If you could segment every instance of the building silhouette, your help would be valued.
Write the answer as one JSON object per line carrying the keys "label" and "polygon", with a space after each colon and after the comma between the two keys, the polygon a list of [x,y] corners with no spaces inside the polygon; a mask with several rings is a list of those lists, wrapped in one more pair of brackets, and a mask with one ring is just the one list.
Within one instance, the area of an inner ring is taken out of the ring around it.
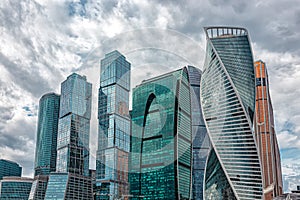
{"label": "building silhouette", "polygon": [[255,124],[255,136],[261,161],[262,171],[263,176],[264,200],[270,200],[277,196],[281,195],[283,191],[282,177],[281,168],[280,153],[276,136],[274,126],[274,122],[273,109],[270,95],[269,90],[269,86],[268,75],[265,63],[261,61],[256,61],[254,64],[255,68],[256,86],[256,101]]}
{"label": "building silhouette", "polygon": [[97,190],[96,195],[97,199],[111,199],[120,198],[124,195],[128,195],[128,155],[130,143],[130,128],[129,105],[130,77],[130,71],[131,65],[122,54],[115,50],[105,55],[105,58],[101,60],[100,80],[100,84],[98,100],[98,120],[99,124],[98,129],[98,145],[96,167],[96,186]]}
{"label": "building silhouette", "polygon": [[131,146],[129,164],[130,196],[131,199],[190,199],[192,195],[192,136],[191,105],[190,90],[188,74],[188,70],[185,68],[153,78],[144,81],[133,90],[132,123],[132,127]]}
{"label": "building silhouette", "polygon": [[205,177],[205,199],[262,199],[262,184],[261,169],[257,147],[252,129],[253,125],[253,118],[255,110],[255,80],[252,53],[247,30],[243,28],[231,27],[204,27],[207,38],[206,58],[201,79],[201,104],[204,118],[212,146],[208,159]]}

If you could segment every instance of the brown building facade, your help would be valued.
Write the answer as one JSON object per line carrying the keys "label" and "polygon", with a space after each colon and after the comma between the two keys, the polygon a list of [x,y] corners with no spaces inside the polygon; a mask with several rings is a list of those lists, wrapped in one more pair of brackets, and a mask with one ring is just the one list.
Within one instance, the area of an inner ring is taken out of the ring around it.
{"label": "brown building facade", "polygon": [[282,194],[282,178],[281,167],[280,154],[277,140],[274,127],[274,121],[273,110],[270,96],[269,91],[269,84],[267,70],[264,62],[260,61],[256,61],[254,64],[255,68],[256,86],[256,102],[255,127],[255,136],[258,148],[262,170],[264,198],[266,200],[272,200],[273,198]]}

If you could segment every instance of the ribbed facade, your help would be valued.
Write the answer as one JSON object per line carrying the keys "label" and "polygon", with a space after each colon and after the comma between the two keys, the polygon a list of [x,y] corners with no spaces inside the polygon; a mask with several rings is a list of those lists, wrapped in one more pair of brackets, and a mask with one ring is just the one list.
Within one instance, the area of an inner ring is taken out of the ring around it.
{"label": "ribbed facade", "polygon": [[20,177],[22,173],[22,168],[18,163],[11,161],[3,159],[0,159],[0,181],[3,177],[8,176],[18,176]]}
{"label": "ribbed facade", "polygon": [[192,182],[192,148],[191,107],[190,90],[187,67],[179,70],[144,81],[133,90],[132,127],[131,147],[129,168],[130,192],[131,199],[190,199],[192,196],[191,186]]}
{"label": "ribbed facade", "polygon": [[256,86],[256,99],[255,132],[255,136],[257,143],[261,161],[262,167],[263,176],[264,200],[270,200],[277,196],[282,195],[282,177],[281,168],[280,153],[276,136],[274,126],[274,122],[273,109],[270,96],[269,89],[268,73],[264,62],[260,61],[256,61],[254,64],[255,68]]}
{"label": "ribbed facade", "polygon": [[49,175],[51,172],[55,172],[56,168],[57,148],[57,143],[58,121],[59,117],[60,95],[53,93],[49,93],[42,96],[39,102],[38,124],[36,141],[35,160],[35,175]]}
{"label": "ribbed facade", "polygon": [[205,64],[201,80],[201,103],[204,117],[213,148],[208,159],[208,165],[205,176],[205,199],[262,199],[262,185],[261,168],[257,148],[252,130],[255,101],[255,80],[252,54],[249,40],[247,30],[242,28],[226,27],[210,27],[205,29],[207,37],[207,47]]}
{"label": "ribbed facade", "polygon": [[128,194],[128,155],[130,143],[130,128],[129,105],[130,77],[130,73],[131,65],[122,54],[117,51],[113,51],[105,55],[105,58],[101,60],[100,80],[100,84],[98,100],[98,120],[99,124],[98,129],[98,145],[96,167],[96,175],[97,199],[116,199]]}

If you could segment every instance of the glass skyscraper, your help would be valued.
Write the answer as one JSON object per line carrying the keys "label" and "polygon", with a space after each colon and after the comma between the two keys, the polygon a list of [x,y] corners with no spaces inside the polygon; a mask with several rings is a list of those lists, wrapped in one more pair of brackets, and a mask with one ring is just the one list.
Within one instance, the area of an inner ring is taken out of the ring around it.
{"label": "glass skyscraper", "polygon": [[60,107],[59,120],[57,144],[57,172],[68,172],[76,174],[88,176],[89,174],[89,141],[90,127],[91,107],[92,85],[86,81],[86,77],[73,73],[61,85],[61,92]]}
{"label": "glass skyscraper", "polygon": [[47,93],[40,98],[39,105],[38,124],[36,141],[35,162],[35,175],[48,175],[52,172],[55,172],[56,168],[57,146],[57,139],[58,123],[59,115],[60,95],[53,93]]}
{"label": "glass skyscraper", "polygon": [[99,124],[98,131],[98,145],[96,167],[96,175],[97,199],[111,199],[120,198],[124,195],[128,195],[128,155],[130,143],[130,128],[129,105],[130,77],[130,71],[131,65],[122,54],[117,51],[113,51],[105,55],[105,58],[101,60],[100,80],[100,84],[98,100],[98,120]]}
{"label": "glass skyscraper", "polygon": [[28,200],[29,194],[31,189],[32,183],[33,180],[29,178],[17,177],[6,177],[1,180],[0,181],[0,199],[3,200]]}
{"label": "glass skyscraper", "polygon": [[201,106],[200,101],[200,81],[202,73],[200,69],[190,66],[187,66],[190,86],[191,100],[192,129],[193,147],[193,153],[192,176],[192,200],[203,200],[204,198],[203,190],[204,182],[204,175],[206,166],[206,162],[207,158],[210,148],[210,143],[209,139],[202,114]]}
{"label": "glass skyscraper", "polygon": [[87,82],[86,77],[73,73],[61,84],[61,91],[60,106],[57,141],[57,159],[56,172],[50,174],[46,195],[45,199],[49,200],[56,199],[92,199],[92,189],[91,178],[89,177],[89,138],[90,126],[91,108],[92,86],[91,84]]}
{"label": "glass skyscraper", "polygon": [[133,90],[132,127],[131,145],[129,167],[130,195],[131,199],[190,199],[192,195],[192,136],[191,107],[190,88],[187,67],[182,69],[169,73],[144,81]]}
{"label": "glass skyscraper", "polygon": [[272,200],[273,198],[282,194],[282,179],[281,168],[280,153],[276,136],[275,132],[273,110],[270,93],[269,92],[269,85],[267,69],[265,63],[261,61],[256,61],[254,64],[255,68],[256,86],[256,95],[255,130],[255,136],[257,143],[261,161],[262,166],[264,195],[264,200]]}
{"label": "glass skyscraper", "polygon": [[0,159],[0,181],[3,177],[8,176],[16,176],[20,177],[22,173],[22,168],[18,163],[11,161],[3,159]]}
{"label": "glass skyscraper", "polygon": [[243,28],[229,27],[206,27],[205,31],[207,38],[207,43],[206,58],[201,81],[201,104],[204,118],[212,146],[208,159],[205,177],[205,199],[262,199],[262,178],[261,167],[257,148],[253,132],[253,120],[255,104],[255,80],[252,53],[247,30]]}

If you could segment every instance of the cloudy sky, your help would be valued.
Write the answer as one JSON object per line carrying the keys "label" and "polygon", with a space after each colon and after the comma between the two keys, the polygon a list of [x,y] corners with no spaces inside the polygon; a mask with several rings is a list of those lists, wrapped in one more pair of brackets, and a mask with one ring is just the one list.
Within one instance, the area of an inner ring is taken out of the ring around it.
{"label": "cloudy sky", "polygon": [[[100,1],[84,0],[0,0],[0,157],[17,161],[23,166],[23,176],[32,176],[33,172],[34,152],[36,132],[38,101],[42,94],[53,91],[60,94],[60,84],[70,73],[75,72],[87,76],[88,81],[93,84],[93,109],[91,135],[91,165],[94,165],[94,158],[96,147],[97,128],[96,124],[97,92],[100,72],[99,61],[107,52],[116,49],[123,53],[132,64],[132,88],[142,80],[180,67],[189,64],[202,68],[204,60],[205,39],[203,27],[213,25],[229,25],[246,27],[250,34],[255,59],[260,59],[266,62],[269,73],[271,94],[275,113],[277,134],[282,155],[282,164],[286,166],[300,165],[300,49],[300,5],[299,0],[170,0],[161,1],[157,0],[104,0]],[[287,174],[292,172],[285,167],[283,171]],[[294,170],[293,173],[300,174],[300,172]]]}

